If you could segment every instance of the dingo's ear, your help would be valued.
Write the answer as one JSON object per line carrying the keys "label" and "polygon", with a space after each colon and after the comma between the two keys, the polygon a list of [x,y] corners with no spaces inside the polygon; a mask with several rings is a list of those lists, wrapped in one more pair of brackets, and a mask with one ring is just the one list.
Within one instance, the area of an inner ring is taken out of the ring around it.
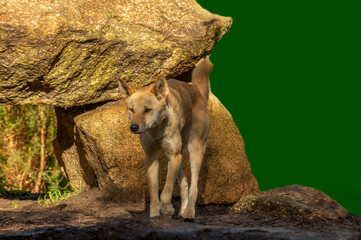
{"label": "dingo's ear", "polygon": [[151,91],[151,92],[155,94],[157,98],[163,98],[167,97],[167,96],[169,92],[168,85],[165,76],[160,74],[161,75],[158,75],[153,88]]}
{"label": "dingo's ear", "polygon": [[134,87],[126,83],[123,79],[119,78],[120,82],[119,81],[120,85],[122,85],[125,91],[128,96],[132,95],[136,90]]}

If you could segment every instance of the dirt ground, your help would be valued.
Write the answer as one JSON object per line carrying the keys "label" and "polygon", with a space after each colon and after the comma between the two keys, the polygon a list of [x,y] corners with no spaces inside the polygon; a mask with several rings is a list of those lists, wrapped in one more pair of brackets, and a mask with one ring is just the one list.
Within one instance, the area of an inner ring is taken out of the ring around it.
{"label": "dirt ground", "polygon": [[[38,204],[36,195],[21,196],[20,199],[28,199],[32,196],[34,200],[18,200],[16,209],[11,203],[13,197],[9,196],[8,200],[0,197],[0,239],[298,239],[312,239],[323,240],[342,239],[361,240],[361,218],[351,215],[345,218],[334,221],[320,220],[298,220],[287,218],[282,219],[269,216],[246,215],[230,212],[230,206],[197,206],[197,219],[192,222],[186,222],[177,216],[167,217],[149,218],[148,209],[144,209],[144,204],[130,203],[126,204],[118,202],[113,197],[105,197],[103,193],[96,189],[91,189],[66,200],[61,201],[57,206],[44,207]],[[173,202],[176,209],[179,209],[179,200],[175,199]]]}

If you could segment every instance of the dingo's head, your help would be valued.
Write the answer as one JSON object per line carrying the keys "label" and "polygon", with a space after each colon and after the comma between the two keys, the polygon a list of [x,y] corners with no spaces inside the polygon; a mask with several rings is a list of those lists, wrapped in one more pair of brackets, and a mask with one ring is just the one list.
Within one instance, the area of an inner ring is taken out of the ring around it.
{"label": "dingo's head", "polygon": [[127,114],[130,120],[130,130],[135,134],[141,133],[158,125],[165,119],[167,111],[167,96],[169,92],[168,85],[166,79],[163,75],[159,75],[156,80],[154,84],[136,90],[136,89],[120,79],[121,80],[126,91],[128,96],[127,101]]}

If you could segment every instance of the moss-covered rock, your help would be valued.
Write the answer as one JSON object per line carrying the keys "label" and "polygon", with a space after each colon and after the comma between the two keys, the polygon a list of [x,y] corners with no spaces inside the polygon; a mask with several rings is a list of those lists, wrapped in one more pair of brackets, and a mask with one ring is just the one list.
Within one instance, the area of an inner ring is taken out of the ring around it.
{"label": "moss-covered rock", "polygon": [[[67,110],[58,108],[57,113],[63,126],[68,122],[73,122],[73,125],[68,124],[67,130],[63,129],[62,133],[72,132],[74,140],[70,147],[64,147],[62,151],[57,153],[57,158],[63,162],[66,169],[73,169],[67,173],[72,183],[82,177],[89,187],[97,186],[109,192],[120,193],[120,198],[125,201],[143,201],[148,193],[144,165],[144,153],[137,135],[131,133],[129,129],[129,121],[126,114],[125,100],[110,102],[100,107],[90,106],[86,109],[81,107],[74,107]],[[226,204],[235,203],[239,198],[259,191],[257,182],[252,173],[245,153],[243,140],[229,113],[214,95],[210,95],[209,108],[212,124],[207,144],[207,150],[200,174],[198,203],[211,204]],[[162,188],[166,176],[167,160],[162,158],[160,164],[160,180]],[[57,141],[59,145],[65,146],[71,139],[59,132]],[[189,165],[187,157],[185,163],[185,171],[189,178]],[[175,195],[180,194],[177,186]]]}
{"label": "moss-covered rock", "polygon": [[116,79],[120,77],[138,87],[148,84],[161,72],[168,76],[175,76],[190,69],[203,56],[209,54],[219,39],[227,32],[231,25],[232,19],[212,14],[205,10],[194,0],[175,1],[171,0],[158,1],[154,0],[117,0],[87,1],[83,0],[71,1],[56,0],[52,1],[34,0],[9,0],[1,3],[0,26],[0,103],[15,104],[35,104],[42,103],[64,107],[88,104],[113,99],[119,99],[124,97]]}

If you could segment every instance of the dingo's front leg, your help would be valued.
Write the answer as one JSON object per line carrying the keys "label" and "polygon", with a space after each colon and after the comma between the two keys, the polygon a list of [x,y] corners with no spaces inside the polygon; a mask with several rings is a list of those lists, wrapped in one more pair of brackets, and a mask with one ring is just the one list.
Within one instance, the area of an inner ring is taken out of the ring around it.
{"label": "dingo's front leg", "polygon": [[183,155],[181,165],[179,169],[178,180],[180,188],[181,196],[181,208],[179,212],[180,217],[181,216],[183,215],[188,203],[188,190],[189,192],[188,186],[187,179],[185,175],[184,176],[183,163]]}
{"label": "dingo's front leg", "polygon": [[201,166],[204,155],[206,149],[206,145],[200,141],[194,141],[189,144],[188,147],[190,155],[191,180],[191,184],[189,190],[189,195],[188,202],[187,206],[182,215],[183,219],[194,219],[195,217],[195,205],[197,200],[198,188],[198,179]]}
{"label": "dingo's front leg", "polygon": [[177,154],[169,157],[170,158],[168,164],[168,170],[165,185],[163,190],[161,194],[161,213],[165,215],[173,215],[174,211],[174,209],[171,202],[172,198],[173,189],[174,189],[175,182],[179,173],[179,169],[181,165],[181,159],[182,157],[180,153]]}
{"label": "dingo's front leg", "polygon": [[146,172],[148,180],[148,185],[150,197],[150,217],[153,217],[160,216],[160,210],[159,193],[159,189],[158,176],[159,168],[158,153],[154,153],[152,154],[147,154],[145,160],[145,164]]}

